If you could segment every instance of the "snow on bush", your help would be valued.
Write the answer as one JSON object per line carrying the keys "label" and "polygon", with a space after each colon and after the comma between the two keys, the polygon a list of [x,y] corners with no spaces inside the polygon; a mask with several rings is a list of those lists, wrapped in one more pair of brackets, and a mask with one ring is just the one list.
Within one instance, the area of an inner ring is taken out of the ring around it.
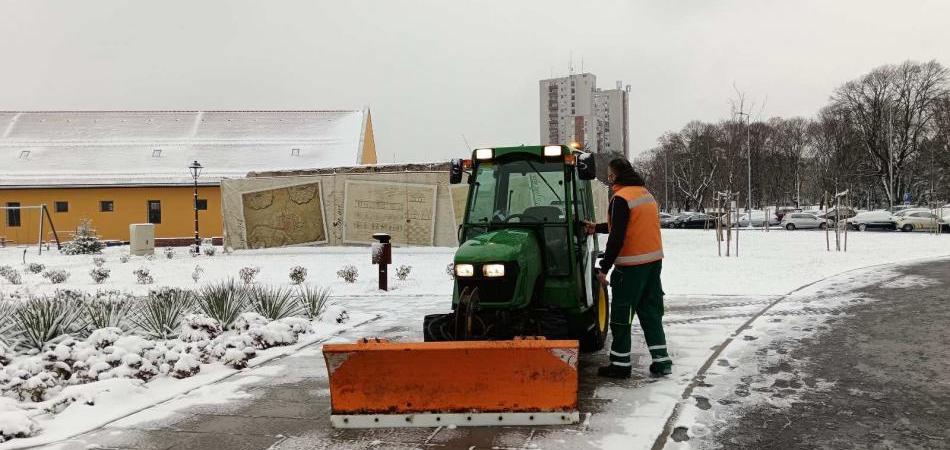
{"label": "snow on bush", "polygon": [[141,303],[131,316],[131,321],[140,333],[153,338],[168,339],[177,336],[180,330],[183,317],[193,309],[195,302],[193,292],[175,288],[164,288],[150,291],[147,297],[141,300]]}
{"label": "snow on bush", "polygon": [[198,292],[196,300],[198,310],[219,322],[224,329],[229,329],[242,313],[246,311],[248,300],[246,289],[238,284],[233,278],[205,286]]}
{"label": "snow on bush", "polygon": [[216,252],[216,247],[212,246],[214,245],[210,245],[203,248],[203,253],[207,256],[212,257],[210,256],[215,256]]}
{"label": "snow on bush", "polygon": [[358,271],[356,267],[352,265],[346,265],[341,269],[336,272],[337,276],[343,280],[348,283],[355,283],[358,277]]}
{"label": "snow on bush", "polygon": [[180,339],[185,342],[194,342],[207,341],[215,338],[221,334],[222,330],[220,324],[215,320],[203,314],[190,314],[183,319],[181,326]]}
{"label": "snow on bush", "polygon": [[40,263],[29,263],[27,266],[27,271],[33,274],[39,274],[45,270],[45,265]]}
{"label": "snow on bush", "polygon": [[94,267],[89,272],[92,279],[96,284],[100,284],[109,278],[111,270],[103,267]]}
{"label": "snow on bush", "polygon": [[250,308],[255,312],[271,320],[276,320],[298,315],[302,312],[300,304],[297,300],[292,290],[279,287],[256,286],[249,288],[246,292]]}
{"label": "snow on bush", "polygon": [[150,273],[150,269],[144,266],[132,271],[136,278],[136,282],[139,284],[153,284],[154,280]]}
{"label": "snow on bush", "polygon": [[340,324],[344,323],[349,320],[349,316],[347,312],[344,310],[342,310],[335,319],[338,324]]}
{"label": "snow on bush", "polygon": [[455,266],[454,261],[453,263],[449,263],[446,267],[446,272],[451,279],[455,279]]}
{"label": "snow on bush", "polygon": [[77,227],[72,241],[67,242],[63,245],[62,252],[67,255],[92,254],[99,254],[105,246],[94,233],[91,227],[91,221],[88,219],[83,219]]}
{"label": "snow on bush", "polygon": [[45,344],[77,331],[81,328],[82,311],[81,302],[71,291],[59,291],[51,297],[32,297],[14,309],[9,317],[9,332],[15,348],[41,350]]}
{"label": "snow on bush", "polygon": [[0,443],[17,438],[25,438],[36,434],[39,430],[38,425],[29,416],[26,410],[19,409],[15,400],[10,398],[0,397]]}
{"label": "snow on bush", "polygon": [[106,261],[104,257],[98,256],[92,258],[93,265],[96,267],[103,267]]}
{"label": "snow on bush", "polygon": [[19,272],[9,266],[2,266],[0,269],[0,275],[9,283],[14,285],[18,285],[22,284],[22,278]]}
{"label": "snow on bush", "polygon": [[63,283],[69,279],[70,275],[67,271],[60,269],[51,269],[43,272],[42,276],[48,280],[53,284],[59,284]]}
{"label": "snow on bush", "polygon": [[173,259],[175,254],[174,248],[172,247],[165,247],[163,251],[166,258],[169,259]]}
{"label": "snow on bush", "polygon": [[260,267],[243,267],[239,272],[239,276],[243,282],[247,285],[254,282],[254,278],[258,275],[260,271]]}
{"label": "snow on bush", "polygon": [[295,266],[290,269],[289,276],[293,284],[302,284],[306,279],[308,273],[306,268],[302,266]]}
{"label": "snow on bush", "polygon": [[328,305],[328,301],[330,293],[330,289],[306,285],[301,285],[297,290],[295,294],[295,298],[304,314],[311,320],[315,320],[320,318]]}
{"label": "snow on bush", "polygon": [[403,281],[407,279],[411,271],[412,267],[407,265],[400,265],[396,270],[396,278]]}
{"label": "snow on bush", "polygon": [[130,259],[130,255],[125,254],[120,256],[120,262],[123,263],[127,263]]}
{"label": "snow on bush", "polygon": [[129,317],[134,304],[134,298],[129,294],[114,290],[98,291],[95,295],[86,297],[82,303],[85,315],[84,316],[85,323],[84,328],[89,329],[97,329],[113,327],[119,328],[124,330],[129,328]]}
{"label": "snow on bush", "polygon": [[203,274],[205,270],[198,265],[195,265],[195,267],[191,275],[191,277],[195,283],[197,283]]}

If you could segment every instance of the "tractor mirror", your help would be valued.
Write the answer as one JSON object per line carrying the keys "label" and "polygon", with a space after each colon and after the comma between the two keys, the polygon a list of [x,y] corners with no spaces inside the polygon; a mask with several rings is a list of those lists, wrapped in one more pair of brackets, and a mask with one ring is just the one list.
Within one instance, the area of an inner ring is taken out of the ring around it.
{"label": "tractor mirror", "polygon": [[577,154],[576,164],[578,175],[581,180],[592,180],[596,178],[596,168],[594,155],[591,153],[586,153],[578,152]]}
{"label": "tractor mirror", "polygon": [[457,184],[461,183],[463,175],[464,168],[463,167],[463,161],[460,159],[451,159],[450,177],[449,184]]}

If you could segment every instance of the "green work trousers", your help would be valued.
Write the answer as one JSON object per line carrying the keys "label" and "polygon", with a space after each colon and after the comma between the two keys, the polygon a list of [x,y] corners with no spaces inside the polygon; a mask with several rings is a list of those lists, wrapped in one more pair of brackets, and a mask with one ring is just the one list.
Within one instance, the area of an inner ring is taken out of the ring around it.
{"label": "green work trousers", "polygon": [[663,292],[660,278],[662,261],[632,266],[615,266],[610,277],[612,292],[610,322],[612,338],[610,357],[611,364],[626,367],[631,366],[631,328],[634,314],[638,316],[653,363],[664,365],[672,364],[667,351],[665,335],[662,325],[662,318],[664,310],[663,301]]}

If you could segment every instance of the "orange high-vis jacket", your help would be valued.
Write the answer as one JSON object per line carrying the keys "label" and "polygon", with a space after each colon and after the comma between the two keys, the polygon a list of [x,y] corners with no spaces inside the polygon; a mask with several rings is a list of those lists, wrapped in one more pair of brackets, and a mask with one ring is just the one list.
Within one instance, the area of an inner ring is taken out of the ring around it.
{"label": "orange high-vis jacket", "polygon": [[[623,243],[619,254],[613,263],[618,266],[632,266],[646,264],[660,260],[664,258],[661,238],[658,206],[653,196],[644,186],[622,186],[614,189],[614,193],[611,199],[611,204],[614,204],[614,197],[619,197],[625,200],[630,212]],[[608,228],[611,227],[611,215],[608,215]]]}

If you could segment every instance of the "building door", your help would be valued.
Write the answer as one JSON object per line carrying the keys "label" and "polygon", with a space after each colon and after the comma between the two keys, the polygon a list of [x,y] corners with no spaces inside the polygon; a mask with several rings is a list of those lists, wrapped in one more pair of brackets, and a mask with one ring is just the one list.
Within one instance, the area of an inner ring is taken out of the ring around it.
{"label": "building door", "polygon": [[147,203],[148,207],[147,209],[148,219],[148,223],[155,224],[161,224],[161,205],[160,201],[156,200],[149,200]]}

